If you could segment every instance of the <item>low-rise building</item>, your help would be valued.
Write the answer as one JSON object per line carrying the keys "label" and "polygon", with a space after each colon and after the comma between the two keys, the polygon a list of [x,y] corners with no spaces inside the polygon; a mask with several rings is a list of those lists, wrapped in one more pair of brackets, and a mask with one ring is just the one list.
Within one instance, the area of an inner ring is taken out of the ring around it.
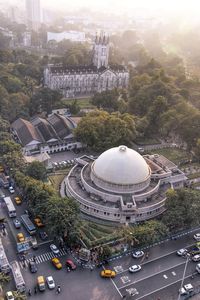
{"label": "low-rise building", "polygon": [[11,128],[16,140],[22,145],[23,149],[23,154],[27,155],[31,155],[39,153],[52,153],[61,151],[70,150],[82,147],[81,143],[77,142],[76,141],[73,134],[73,129],[76,128],[76,123],[68,117],[61,115],[57,114],[53,114],[46,119],[39,117],[35,117],[30,121],[20,118],[11,124]]}

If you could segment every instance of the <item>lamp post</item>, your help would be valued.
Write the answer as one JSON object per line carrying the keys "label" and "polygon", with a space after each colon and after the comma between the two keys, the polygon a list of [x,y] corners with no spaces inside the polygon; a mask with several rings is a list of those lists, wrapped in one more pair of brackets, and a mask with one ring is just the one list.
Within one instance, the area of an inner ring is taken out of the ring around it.
{"label": "lamp post", "polygon": [[[187,252],[187,256],[185,265],[183,273],[183,276],[181,282],[180,291],[182,289],[184,280],[185,278],[186,271],[188,263],[190,258],[190,254],[188,253]],[[180,300],[181,294],[179,291],[178,300]]]}

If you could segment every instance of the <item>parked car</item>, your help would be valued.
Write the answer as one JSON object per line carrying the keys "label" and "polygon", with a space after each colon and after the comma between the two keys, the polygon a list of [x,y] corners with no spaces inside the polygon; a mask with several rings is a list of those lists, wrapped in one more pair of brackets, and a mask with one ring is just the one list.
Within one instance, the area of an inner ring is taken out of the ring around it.
{"label": "parked car", "polygon": [[177,250],[176,254],[180,256],[185,256],[188,252],[188,250],[184,248]]}
{"label": "parked car", "polygon": [[144,256],[144,252],[140,250],[136,251],[132,253],[133,258],[140,258]]}
{"label": "parked car", "polygon": [[22,199],[18,196],[13,199],[15,199],[15,203],[18,205],[20,205],[22,203]]}
{"label": "parked car", "polygon": [[40,217],[36,217],[34,220],[35,225],[40,228],[45,226],[42,221]]}
{"label": "parked car", "polygon": [[14,219],[13,222],[16,229],[22,228],[21,227],[21,223],[18,219]]}
{"label": "parked car", "polygon": [[55,287],[55,282],[52,276],[48,276],[47,278],[46,276],[46,281],[49,289],[54,289]]}
{"label": "parked car", "polygon": [[14,296],[12,292],[13,291],[10,291],[6,292],[6,299],[9,300],[14,300]]}
{"label": "parked car", "polygon": [[139,265],[134,265],[129,268],[129,272],[133,273],[137,272],[141,270],[141,266]]}
{"label": "parked car", "polygon": [[19,241],[20,243],[25,241],[25,238],[23,233],[18,233],[17,236],[18,243]]}
{"label": "parked car", "polygon": [[54,265],[56,269],[62,269],[62,265],[60,261],[57,257],[55,257],[51,259],[52,264]]}
{"label": "parked car", "polygon": [[35,262],[34,261],[30,261],[29,264],[29,268],[31,273],[36,273],[38,269],[37,270],[37,266]]}
{"label": "parked car", "polygon": [[58,254],[60,251],[55,244],[51,244],[50,247],[51,251],[55,254]]}
{"label": "parked car", "polygon": [[39,235],[42,240],[46,240],[48,237],[47,233],[43,231],[39,232]]}
{"label": "parked car", "polygon": [[200,233],[196,233],[195,235],[194,233],[194,238],[196,241],[200,241]]}
{"label": "parked car", "polygon": [[77,267],[72,260],[68,259],[67,261],[66,259],[66,266],[70,268],[71,270],[75,270]]}
{"label": "parked car", "polygon": [[10,187],[8,188],[10,193],[13,194],[15,191],[13,187],[12,186],[8,186]]}
{"label": "parked car", "polygon": [[102,270],[100,274],[102,276],[100,277],[107,278],[114,278],[116,276],[116,272],[111,270]]}

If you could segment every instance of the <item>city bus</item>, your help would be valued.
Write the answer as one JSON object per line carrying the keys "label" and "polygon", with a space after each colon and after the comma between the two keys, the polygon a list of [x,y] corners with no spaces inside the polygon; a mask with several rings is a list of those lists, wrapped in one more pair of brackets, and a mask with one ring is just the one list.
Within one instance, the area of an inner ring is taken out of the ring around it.
{"label": "city bus", "polygon": [[10,263],[10,264],[12,271],[15,283],[16,289],[21,292],[25,292],[26,290],[25,282],[21,273],[21,271],[19,265],[17,261],[14,261]]}
{"label": "city bus", "polygon": [[16,210],[14,205],[10,197],[5,197],[4,200],[5,203],[8,211],[8,214],[10,218],[15,217],[16,217]]}
{"label": "city bus", "polygon": [[7,274],[8,273],[10,272],[10,265],[6,255],[5,252],[2,242],[1,238],[0,240],[0,271]]}
{"label": "city bus", "polygon": [[32,235],[36,234],[36,228],[34,224],[32,222],[27,214],[25,214],[21,216],[21,219],[24,226],[30,235]]}

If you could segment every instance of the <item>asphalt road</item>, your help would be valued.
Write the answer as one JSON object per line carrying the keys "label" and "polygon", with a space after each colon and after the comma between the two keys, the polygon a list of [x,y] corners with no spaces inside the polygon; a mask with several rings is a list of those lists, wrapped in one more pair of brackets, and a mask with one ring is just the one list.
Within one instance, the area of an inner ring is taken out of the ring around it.
{"label": "asphalt road", "polygon": [[[30,250],[24,268],[21,263],[20,265],[26,284],[27,290],[30,288],[32,292],[36,284],[36,279],[38,275],[42,275],[46,277],[50,275],[54,277],[56,284],[61,286],[61,294],[57,295],[55,290],[51,291],[47,289],[44,293],[38,293],[30,297],[36,299],[53,300],[57,298],[61,299],[80,300],[115,300],[122,299],[122,295],[129,299],[129,291],[135,287],[139,293],[130,299],[156,300],[159,298],[163,300],[170,300],[177,299],[186,260],[176,255],[176,250],[194,244],[193,235],[195,231],[188,235],[180,237],[179,239],[159,244],[152,248],[148,249],[149,255],[148,259],[133,259],[130,255],[114,260],[109,263],[109,268],[114,269],[119,272],[113,280],[100,278],[99,273],[102,269],[96,269],[92,271],[79,266],[76,271],[67,272],[64,265],[67,258],[71,258],[71,255],[64,250],[59,258],[63,264],[63,270],[56,270],[51,263],[52,254],[49,248],[50,241],[40,245],[38,250]],[[8,224],[6,225],[7,235],[2,237],[3,242],[9,261],[11,261],[18,258],[16,254],[16,234],[22,231],[28,235],[23,228],[19,230],[15,229],[12,223],[12,219],[8,218]],[[190,279],[195,270],[196,263],[189,260],[186,271],[186,279],[184,283],[192,282],[195,286],[199,284],[200,275],[196,274],[194,279]],[[38,270],[37,274],[31,274],[28,268],[28,261],[34,254],[36,258]],[[128,268],[134,264],[141,264],[142,268],[140,272],[133,274],[129,273]],[[20,216],[26,207],[20,206],[16,206],[17,210],[17,215]],[[1,205],[1,212],[6,215],[5,207]],[[12,280],[9,289],[14,289],[14,284]]]}

